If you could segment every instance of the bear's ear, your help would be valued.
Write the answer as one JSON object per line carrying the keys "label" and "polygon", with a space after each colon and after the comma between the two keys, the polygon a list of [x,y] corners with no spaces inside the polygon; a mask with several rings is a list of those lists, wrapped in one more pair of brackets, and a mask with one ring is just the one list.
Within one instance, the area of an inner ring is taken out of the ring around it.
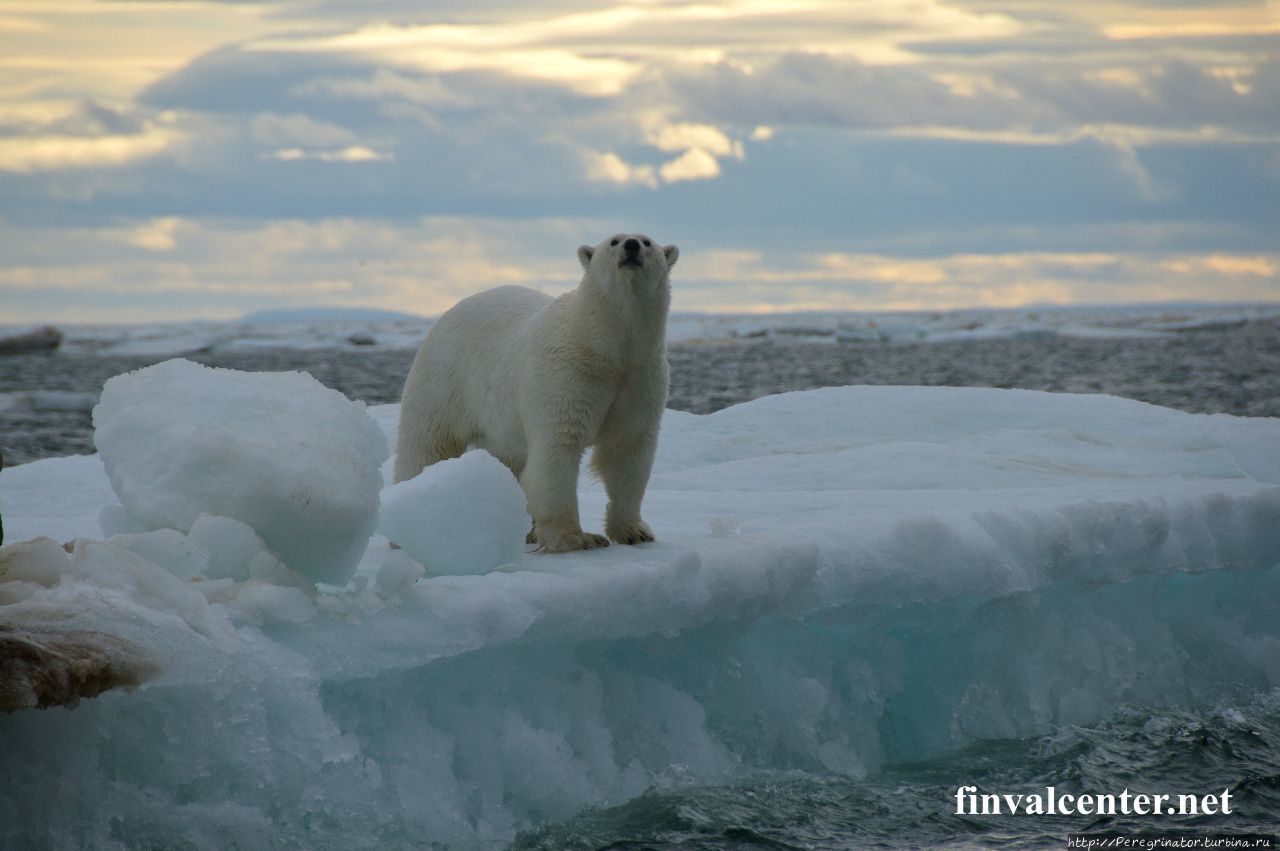
{"label": "bear's ear", "polygon": [[577,251],[578,258],[585,271],[589,266],[595,249],[587,245],[581,245]]}
{"label": "bear's ear", "polygon": [[677,246],[673,245],[668,245],[663,248],[667,266],[669,270],[675,263],[679,255],[679,250]]}

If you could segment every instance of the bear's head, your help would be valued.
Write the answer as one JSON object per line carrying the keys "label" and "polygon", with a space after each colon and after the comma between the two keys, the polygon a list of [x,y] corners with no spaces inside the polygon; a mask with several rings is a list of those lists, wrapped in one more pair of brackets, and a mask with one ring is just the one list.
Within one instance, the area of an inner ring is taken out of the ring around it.
{"label": "bear's head", "polygon": [[594,247],[583,245],[578,248],[578,257],[587,275],[607,290],[616,285],[630,292],[664,289],[669,272],[679,256],[679,250],[675,245],[659,246],[644,234],[617,234],[603,241]]}

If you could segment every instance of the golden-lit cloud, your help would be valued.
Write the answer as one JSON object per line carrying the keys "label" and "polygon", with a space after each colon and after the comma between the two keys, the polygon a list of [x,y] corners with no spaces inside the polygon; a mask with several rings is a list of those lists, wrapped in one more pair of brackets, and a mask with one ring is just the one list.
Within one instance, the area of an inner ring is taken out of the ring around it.
{"label": "golden-lit cloud", "polygon": [[735,289],[699,286],[699,310],[732,312],[748,292],[751,312],[786,310],[944,310],[970,307],[1009,308],[1039,305],[1106,304],[1176,301],[1272,301],[1280,296],[1280,255],[1263,255],[1030,252],[955,255],[926,259],[868,254],[836,253],[788,258],[787,263],[755,253],[717,252],[702,258],[682,258],[686,273],[700,281],[732,280]]}
{"label": "golden-lit cloud", "polygon": [[728,42],[743,55],[767,55],[794,51],[801,43],[805,52],[851,57],[870,63],[914,62],[916,58],[904,44],[946,39],[1007,37],[1022,29],[1009,15],[973,12],[938,0],[891,0],[863,4],[829,0],[727,0],[723,2],[620,4],[595,10],[472,23],[393,24],[376,21],[336,35],[262,38],[248,45],[254,51],[356,54],[382,63],[436,73],[482,70],[562,85],[580,94],[603,97],[620,94],[648,68],[668,64],[720,62],[726,57]]}
{"label": "golden-lit cloud", "polygon": [[[551,30],[546,22],[520,22],[507,24],[469,25],[450,24],[410,25],[371,24],[345,34],[315,38],[291,39],[266,39],[253,44],[250,49],[262,51],[353,53],[375,58],[386,63],[428,72],[449,73],[480,70],[501,72],[516,76],[562,84],[584,94],[601,96],[618,94],[639,71],[639,65],[622,59],[581,53],[551,43]],[[563,23],[581,19],[582,15],[556,19]]]}
{"label": "golden-lit cloud", "polygon": [[691,148],[678,157],[660,166],[659,173],[664,182],[673,183],[684,181],[712,179],[720,175],[720,166],[715,157],[702,148]]}
{"label": "golden-lit cloud", "polygon": [[582,153],[588,179],[596,182],[621,185],[637,184],[651,188],[657,188],[658,184],[656,169],[650,165],[634,165],[627,162],[614,152],[599,152],[585,149]]}
{"label": "golden-lit cloud", "polygon": [[384,162],[393,160],[395,156],[386,152],[380,152],[363,145],[352,145],[344,148],[332,150],[312,150],[295,147],[277,149],[269,154],[268,158],[286,162],[306,160],[353,163],[368,162]]}
{"label": "golden-lit cloud", "polygon": [[135,2],[120,0],[89,2],[82,0],[5,0],[0,19],[0,97],[48,98],[126,98],[205,53],[221,46],[262,35],[267,4],[200,2]]}
{"label": "golden-lit cloud", "polygon": [[26,172],[118,166],[159,155],[174,150],[184,141],[184,135],[175,128],[163,125],[151,125],[139,133],[89,136],[52,135],[0,138],[0,171]]}
{"label": "golden-lit cloud", "polygon": [[[1209,6],[1174,8],[1142,7],[1141,18],[1102,24],[1101,29],[1107,38],[1117,40],[1216,37],[1231,36],[1258,36],[1280,33],[1280,6],[1273,1],[1235,6]],[[1117,10],[1112,8],[1112,16],[1132,14],[1130,9]]]}
{"label": "golden-lit cloud", "polygon": [[720,129],[711,125],[695,123],[675,123],[671,124],[657,124],[649,128],[646,134],[647,140],[651,145],[662,151],[668,152],[700,149],[715,157],[735,156],[740,159],[743,155],[742,145],[733,141]]}
{"label": "golden-lit cloud", "polygon": [[177,217],[161,217],[142,224],[123,235],[129,244],[157,252],[168,252],[174,250],[177,245],[176,233],[181,223]]}
{"label": "golden-lit cloud", "polygon": [[[203,317],[227,319],[266,305],[317,304],[377,307],[436,316],[465,295],[505,283],[565,290],[575,284],[581,272],[574,251],[588,225],[559,219],[527,223],[435,217],[399,224],[351,219],[243,221],[166,217],[131,226],[85,227],[61,229],[15,226],[0,233],[0,254],[11,261],[0,268],[0,292],[7,291],[15,308],[6,312],[5,321],[102,321],[127,319],[137,299],[146,299],[148,320],[189,318],[195,305]],[[16,306],[21,293],[67,293],[57,310],[29,316]],[[62,239],[75,249],[60,257],[46,257],[31,247]]]}

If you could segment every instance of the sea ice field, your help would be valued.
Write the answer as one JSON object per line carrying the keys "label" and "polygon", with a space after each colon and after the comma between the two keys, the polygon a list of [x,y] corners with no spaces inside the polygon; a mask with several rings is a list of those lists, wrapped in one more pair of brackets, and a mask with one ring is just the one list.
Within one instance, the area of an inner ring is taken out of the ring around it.
{"label": "sea ice field", "polygon": [[[1232,762],[1237,814],[1179,827],[1276,832],[1280,819],[1280,420],[1189,413],[1110,396],[956,387],[846,386],[774,395],[707,414],[667,411],[644,510],[658,542],[550,557],[507,543],[527,522],[510,486],[480,452],[428,469],[412,489],[388,484],[398,407],[362,405],[300,373],[253,375],[174,360],[109,380],[93,413],[98,454],[39,460],[0,472],[6,546],[0,552],[0,643],[26,648],[0,699],[0,828],[2,848],[596,848],[630,835],[658,847],[831,848],[1008,844],[1060,846],[1065,831],[1098,827],[1093,821],[998,824],[947,816],[958,783],[1025,785],[1050,776],[1075,789],[1118,783],[1169,791],[1215,792],[1223,761]],[[579,491],[585,528],[599,529],[604,490],[584,474]],[[834,814],[811,831],[814,811]]]}
{"label": "sea ice field", "polygon": [[[701,414],[777,392],[848,384],[994,387],[1117,395],[1186,411],[1280,417],[1280,305],[1162,305],[1131,307],[1060,308],[903,313],[812,313],[745,315],[675,314],[668,328],[671,381],[668,407]],[[248,371],[307,371],[327,386],[370,404],[398,402],[416,347],[433,321],[427,318],[364,312],[292,311],[251,315],[235,322],[195,322],[124,326],[69,325],[59,349],[0,357],[0,447],[7,465],[95,451],[90,416],[107,378],[179,355],[212,366]],[[0,339],[31,329],[0,326]]]}
{"label": "sea ice field", "polygon": [[[1190,330],[1218,328],[1280,317],[1280,304],[1141,304],[1135,305],[958,310],[930,312],[857,312],[823,311],[762,314],[726,314],[672,313],[666,338],[672,344],[772,338],[808,340],[818,342],[936,343],[1018,338],[1131,338],[1167,336]],[[354,348],[368,351],[417,347],[434,319],[385,311],[334,309],[265,311],[230,321],[198,321],[121,325],[74,324],[65,327],[61,351],[110,357],[174,356],[199,352],[250,352],[274,349]],[[30,331],[30,327],[0,324],[0,335]]]}

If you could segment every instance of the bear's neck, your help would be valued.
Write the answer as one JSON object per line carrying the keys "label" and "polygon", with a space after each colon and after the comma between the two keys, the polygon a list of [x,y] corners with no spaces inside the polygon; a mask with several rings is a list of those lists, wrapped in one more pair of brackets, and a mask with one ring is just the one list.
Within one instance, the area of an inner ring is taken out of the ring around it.
{"label": "bear's neck", "polygon": [[621,365],[635,361],[636,357],[656,348],[665,348],[665,337],[670,298],[669,288],[665,280],[649,297],[637,297],[633,294],[620,298],[610,296],[594,282],[585,279],[570,298],[570,308],[576,327],[589,329],[594,348],[601,357],[615,356]]}

